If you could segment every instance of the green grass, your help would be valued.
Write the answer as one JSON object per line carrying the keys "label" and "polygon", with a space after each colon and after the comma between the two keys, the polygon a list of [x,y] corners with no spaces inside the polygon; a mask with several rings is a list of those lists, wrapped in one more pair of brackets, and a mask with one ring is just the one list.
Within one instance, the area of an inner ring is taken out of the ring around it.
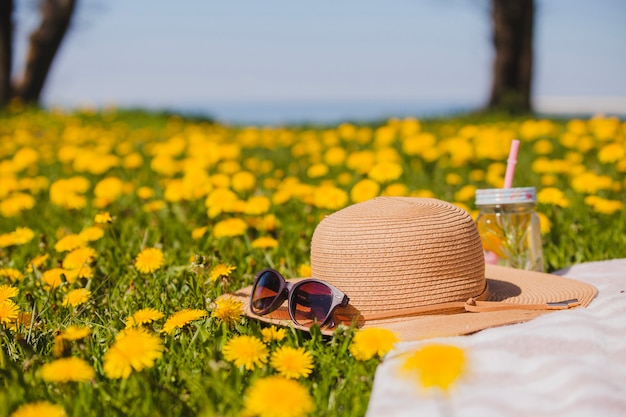
{"label": "green grass", "polygon": [[[626,215],[623,208],[606,214],[586,203],[591,194],[609,201],[625,203],[626,155],[609,160],[600,151],[610,144],[626,147],[626,123],[619,121],[582,121],[584,132],[566,120],[547,121],[467,118],[421,121],[420,131],[434,134],[434,159],[423,153],[408,155],[402,142],[415,133],[403,133],[401,121],[387,121],[394,134],[385,141],[378,125],[353,127],[370,140],[351,140],[348,126],[259,129],[217,126],[210,121],[136,111],[63,114],[15,108],[0,115],[0,204],[18,191],[34,196],[35,206],[0,218],[0,235],[26,226],[36,233],[29,243],[0,248],[0,268],[14,268],[24,273],[24,279],[14,284],[0,275],[0,284],[11,284],[20,290],[15,300],[21,311],[34,313],[33,322],[14,331],[0,324],[0,417],[10,415],[22,404],[44,400],[63,406],[69,416],[177,415],[236,416],[241,412],[245,392],[256,379],[277,373],[268,365],[248,372],[223,359],[222,346],[235,335],[260,335],[261,323],[244,318],[232,328],[209,316],[191,323],[173,334],[159,334],[163,319],[149,326],[164,344],[163,356],[154,366],[120,380],[105,377],[103,359],[127,317],[142,308],[153,307],[167,316],[186,308],[212,310],[216,297],[250,284],[256,271],[271,265],[291,278],[309,264],[309,241],[319,220],[336,209],[321,207],[310,194],[327,182],[349,194],[353,186],[368,175],[342,163],[328,166],[328,172],[319,178],[307,175],[310,166],[324,162],[327,150],[338,147],[348,152],[394,150],[403,174],[396,180],[381,183],[381,193],[389,183],[403,184],[412,196],[428,191],[438,198],[460,204],[473,212],[473,197],[457,200],[456,193],[468,184],[482,189],[499,186],[489,172],[505,161],[511,137],[522,138],[515,185],[559,188],[570,203],[565,208],[541,201],[537,208],[551,223],[550,231],[543,235],[545,270],[553,271],[576,263],[626,257]],[[180,164],[205,152],[208,146],[214,146],[219,156],[202,167],[210,175],[221,173],[230,178],[239,170],[252,170],[257,180],[254,188],[236,193],[243,202],[253,195],[274,196],[287,177],[297,178],[302,185],[287,201],[272,204],[269,211],[280,223],[271,231],[251,227],[243,236],[216,238],[211,234],[214,224],[231,216],[254,220],[262,216],[227,212],[210,219],[205,204],[206,193],[180,201],[167,201],[167,182],[184,176]],[[316,416],[364,416],[378,360],[356,361],[348,351],[355,331],[343,329],[331,338],[324,338],[315,328],[309,335],[290,329],[285,340],[274,344],[303,347],[314,356],[314,372],[300,381],[314,399]],[[41,273],[60,264],[66,254],[55,251],[54,245],[64,234],[77,233],[94,223],[94,215],[106,210],[114,217],[103,238],[89,244],[97,251],[93,277],[51,291],[42,285]],[[71,343],[66,355],[83,358],[94,367],[96,377],[90,382],[50,383],[39,375],[40,366],[53,360],[54,335],[72,324],[91,328],[91,337]],[[85,207],[71,211],[51,203],[50,186],[57,180],[79,175],[89,180]],[[145,247],[161,247],[166,265],[151,274],[140,274],[133,264],[138,253]],[[128,188],[107,205],[97,208],[95,188],[104,177],[118,177]],[[611,183],[592,192],[582,192],[572,185],[583,172],[607,176]],[[178,168],[168,175],[158,171],[163,167],[151,165],[156,155],[155,144],[171,144],[171,159]],[[72,308],[61,305],[65,288],[87,287],[92,293],[88,302]],[[536,172],[532,163],[542,156],[550,161],[569,160],[566,168],[550,173]],[[136,192],[142,185],[155,191],[150,200],[163,200],[163,208],[148,212]],[[221,263],[237,267],[226,281],[210,281],[210,268]],[[277,249],[253,249],[252,242],[259,236],[273,236],[278,242]],[[34,150],[39,159],[22,166],[16,156],[24,147]],[[41,270],[27,271],[28,262],[42,253],[50,256]],[[455,150],[445,145],[453,140],[467,144],[473,152],[454,157]],[[105,155],[117,156],[118,162],[102,172],[93,169]],[[144,158],[138,167],[124,167],[124,157],[136,151]],[[46,177],[48,185],[38,190],[28,187],[28,179]],[[191,239],[193,229],[206,226],[208,231],[201,239]],[[191,257],[202,255],[206,268],[192,268]],[[539,155],[536,144],[550,143],[552,151]],[[491,156],[483,156],[486,142],[498,148]],[[579,136],[573,144],[562,139],[569,131]],[[74,158],[67,157],[71,146],[78,150]],[[88,164],[79,164],[86,157],[93,158]]]}

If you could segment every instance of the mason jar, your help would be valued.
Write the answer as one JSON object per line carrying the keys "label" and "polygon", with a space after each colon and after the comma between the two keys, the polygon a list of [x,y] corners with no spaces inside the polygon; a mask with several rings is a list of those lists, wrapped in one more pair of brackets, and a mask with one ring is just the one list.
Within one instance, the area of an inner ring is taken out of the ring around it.
{"label": "mason jar", "polygon": [[536,194],[535,187],[522,187],[518,188],[485,189],[476,190],[476,205],[479,212],[476,222],[485,253],[485,262],[520,269],[543,271],[543,256],[541,232],[539,218],[535,210],[536,204]]}

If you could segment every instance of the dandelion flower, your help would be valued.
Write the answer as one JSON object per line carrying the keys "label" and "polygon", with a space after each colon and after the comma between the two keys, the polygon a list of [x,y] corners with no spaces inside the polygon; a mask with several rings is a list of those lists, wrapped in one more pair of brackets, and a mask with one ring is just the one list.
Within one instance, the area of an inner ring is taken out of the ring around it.
{"label": "dandelion flower", "polygon": [[32,313],[28,312],[18,312],[17,317],[10,322],[8,328],[9,330],[13,331],[17,331],[19,327],[24,326],[30,326],[32,319]]}
{"label": "dandelion flower", "polygon": [[177,328],[181,328],[190,322],[209,315],[207,311],[199,309],[185,309],[175,313],[167,319],[161,331],[170,334]]}
{"label": "dandelion flower", "polygon": [[365,361],[377,356],[382,358],[385,355],[393,348],[393,346],[398,340],[397,336],[391,331],[387,329],[377,328],[369,328],[367,329],[360,330],[355,334],[350,347],[350,351],[357,360]]}
{"label": "dandelion flower", "polygon": [[243,235],[246,231],[248,227],[247,223],[243,220],[238,218],[231,218],[220,221],[216,224],[213,229],[213,234],[215,238],[232,237]]}
{"label": "dandelion flower", "polygon": [[235,266],[223,264],[217,264],[211,271],[209,276],[211,280],[211,281],[215,282],[219,279],[223,277],[225,278],[229,276],[230,276],[231,272],[235,270],[236,268]]}
{"label": "dandelion flower", "polygon": [[264,327],[266,328],[261,329],[262,336],[265,343],[269,343],[273,341],[279,341],[283,340],[286,336],[286,330],[283,328],[278,328],[274,326]]}
{"label": "dandelion flower", "polygon": [[54,268],[46,271],[42,274],[42,280],[46,283],[48,287],[54,288],[60,286],[63,281],[62,275],[63,277],[67,271],[61,268]]}
{"label": "dandelion flower", "polygon": [[[279,376],[270,376],[255,381],[246,392],[244,400],[244,414],[262,417],[300,417],[308,415],[314,410],[314,404],[311,396],[304,386],[296,381]],[[276,401],[276,393],[280,393],[280,401]]]}
{"label": "dandelion flower", "polygon": [[75,249],[83,247],[86,245],[86,241],[78,234],[70,234],[63,237],[54,245],[54,249],[58,252],[62,252],[71,251]]}
{"label": "dandelion flower", "polygon": [[207,228],[205,225],[204,227],[203,227],[194,228],[191,233],[192,239],[197,240],[203,237],[206,232]]}
{"label": "dandelion flower", "polygon": [[97,253],[93,248],[87,247],[83,247],[81,248],[75,249],[68,253],[63,260],[63,268],[70,270],[74,269],[78,269],[91,263],[97,258]]}
{"label": "dandelion flower", "polygon": [[164,317],[163,313],[153,308],[145,308],[137,311],[126,319],[125,322],[126,327],[141,326],[141,325],[151,323]]}
{"label": "dandelion flower", "polygon": [[11,300],[7,300],[0,302],[0,323],[9,324],[17,319],[19,311],[19,307]]}
{"label": "dandelion flower", "polygon": [[24,276],[19,270],[12,268],[0,268],[0,277],[8,277],[11,282],[20,281],[24,278]]}
{"label": "dandelion flower", "polygon": [[46,364],[41,367],[40,374],[41,378],[48,382],[59,382],[63,383],[68,382],[84,382],[92,380],[95,376],[94,368],[84,360],[76,357],[70,357],[68,358],[62,358]]}
{"label": "dandelion flower", "polygon": [[254,239],[251,243],[251,247],[253,248],[262,249],[277,248],[278,246],[278,241],[275,239],[271,237],[267,236],[263,237],[261,237]]}
{"label": "dandelion flower", "polygon": [[39,402],[31,403],[23,405],[10,415],[10,417],[67,417],[65,410],[61,406],[44,401]]}
{"label": "dandelion flower", "polygon": [[104,231],[102,228],[93,226],[92,227],[88,227],[83,230],[79,233],[80,238],[87,242],[97,241],[97,240],[101,239],[104,235]]}
{"label": "dandelion flower", "polygon": [[145,274],[154,272],[163,266],[165,262],[165,259],[162,251],[156,248],[146,248],[139,253],[136,258],[135,265],[138,271]]}
{"label": "dandelion flower", "polygon": [[243,314],[243,303],[230,296],[220,296],[215,302],[216,306],[212,313],[211,317],[217,318],[229,326],[233,325],[240,321],[241,317]]}
{"label": "dandelion flower", "polygon": [[66,340],[79,340],[84,338],[88,336],[92,331],[87,327],[81,327],[72,325],[67,328],[60,333],[57,337],[60,337]]}
{"label": "dandelion flower", "polygon": [[248,370],[252,370],[257,366],[261,366],[267,362],[268,353],[267,348],[260,339],[252,336],[243,335],[237,336],[229,340],[224,347],[222,352],[226,360],[232,362],[238,367],[243,367]]}
{"label": "dandelion flower", "polygon": [[34,232],[30,229],[26,227],[19,227],[13,232],[12,233],[15,244],[24,244],[29,242],[33,239],[34,235]]}
{"label": "dandelion flower", "polygon": [[303,348],[295,348],[287,346],[282,346],[272,353],[270,363],[283,377],[296,379],[302,377],[308,377],[311,373],[313,369],[313,358],[310,352],[307,351]]}
{"label": "dandelion flower", "polygon": [[396,180],[402,175],[403,169],[401,165],[397,163],[393,162],[380,162],[373,166],[371,170],[367,173],[368,177],[380,183]]}
{"label": "dandelion flower", "polygon": [[89,290],[82,288],[78,289],[75,289],[66,294],[63,299],[63,306],[70,306],[75,307],[82,304],[86,303],[89,299],[91,293]]}
{"label": "dandelion flower", "polygon": [[375,181],[369,178],[365,178],[356,183],[353,187],[350,192],[350,197],[353,203],[358,203],[363,202],[379,195],[380,189],[380,185]]}
{"label": "dandelion flower", "polygon": [[111,223],[112,219],[111,215],[107,212],[104,212],[96,214],[94,221],[98,224],[104,224]]}
{"label": "dandelion flower", "polygon": [[144,328],[130,328],[121,331],[116,338],[115,342],[104,356],[104,363],[103,367],[105,375],[110,379],[128,378],[133,370],[138,371],[154,366],[154,361],[162,357],[163,346],[159,338],[149,333]]}
{"label": "dandelion flower", "polygon": [[425,388],[437,387],[447,392],[451,384],[463,373],[465,365],[465,358],[463,350],[458,347],[446,345],[434,344],[424,347],[414,352],[406,359],[402,365],[401,370],[404,376],[412,377],[416,377],[419,383]]}
{"label": "dandelion flower", "polygon": [[33,258],[28,264],[27,269],[28,272],[32,272],[34,267],[40,269],[45,263],[48,259],[49,258],[49,254],[44,254],[42,255],[38,255]]}
{"label": "dandelion flower", "polygon": [[540,203],[559,206],[564,208],[568,207],[570,203],[563,191],[557,188],[553,187],[547,187],[539,191],[537,195],[537,201]]}
{"label": "dandelion flower", "polygon": [[9,300],[9,298],[12,298],[17,296],[19,292],[20,291],[16,288],[8,285],[0,285],[0,303]]}

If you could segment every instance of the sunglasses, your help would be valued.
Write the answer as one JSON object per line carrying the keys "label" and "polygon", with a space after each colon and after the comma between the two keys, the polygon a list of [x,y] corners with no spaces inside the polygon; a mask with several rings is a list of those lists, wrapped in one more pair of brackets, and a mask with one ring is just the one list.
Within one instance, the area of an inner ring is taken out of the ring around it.
{"label": "sunglasses", "polygon": [[334,326],[332,315],[335,308],[339,306],[348,306],[349,299],[344,293],[335,287],[323,281],[316,279],[306,279],[293,283],[287,282],[279,272],[273,269],[264,269],[256,275],[252,290],[250,301],[250,308],[253,313],[260,316],[277,310],[287,299],[290,318],[296,324],[309,327],[314,324]]}

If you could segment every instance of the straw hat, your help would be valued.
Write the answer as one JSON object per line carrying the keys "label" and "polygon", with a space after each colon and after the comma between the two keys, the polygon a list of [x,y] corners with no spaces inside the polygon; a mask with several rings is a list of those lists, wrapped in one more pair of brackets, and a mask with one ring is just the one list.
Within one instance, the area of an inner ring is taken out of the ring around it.
{"label": "straw hat", "polygon": [[[394,331],[401,340],[415,340],[435,337],[467,334],[491,327],[523,322],[555,310],[588,305],[597,293],[596,288],[588,284],[544,273],[485,265],[480,237],[471,216],[464,210],[442,200],[404,197],[381,197],[347,207],[324,218],[315,229],[311,244],[311,262],[312,276],[330,283],[344,292],[351,299],[348,307],[335,309],[334,322],[355,323],[359,328],[380,327]],[[236,292],[234,296],[244,302],[245,315],[270,323],[306,329],[290,321],[285,302],[281,308],[265,316],[258,316],[249,311],[250,286]],[[323,329],[323,333],[332,334],[333,329]]]}

